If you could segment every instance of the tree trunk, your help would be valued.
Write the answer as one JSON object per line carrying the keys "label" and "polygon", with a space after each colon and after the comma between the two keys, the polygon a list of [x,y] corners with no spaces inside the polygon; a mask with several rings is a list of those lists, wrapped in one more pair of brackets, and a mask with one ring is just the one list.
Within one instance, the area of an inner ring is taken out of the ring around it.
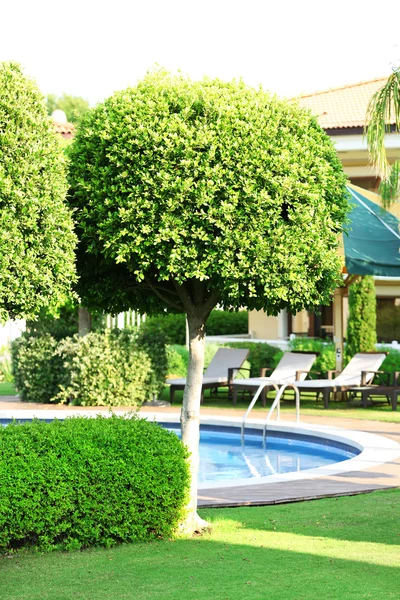
{"label": "tree trunk", "polygon": [[197,484],[199,461],[200,417],[200,405],[204,362],[205,336],[205,319],[195,314],[187,316],[189,333],[189,359],[188,370],[182,405],[181,417],[182,440],[190,452],[190,466],[191,478],[190,499],[187,507],[188,513],[182,528],[182,532],[190,534],[202,530],[209,525],[197,515]]}
{"label": "tree trunk", "polygon": [[78,333],[81,338],[91,331],[92,324],[92,320],[90,312],[85,308],[79,306],[78,313]]}

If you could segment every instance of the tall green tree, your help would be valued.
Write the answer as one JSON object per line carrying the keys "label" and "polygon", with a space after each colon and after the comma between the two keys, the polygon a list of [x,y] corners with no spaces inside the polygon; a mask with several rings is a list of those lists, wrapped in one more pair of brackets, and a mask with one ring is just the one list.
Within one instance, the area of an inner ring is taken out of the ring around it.
{"label": "tall green tree", "polygon": [[[387,157],[385,145],[385,134],[394,130],[400,132],[400,69],[395,69],[392,73],[383,87],[374,94],[369,104],[366,121],[366,128],[367,140],[372,164],[377,168],[378,172],[382,179],[379,191],[382,197],[384,205],[388,206],[400,196],[400,161],[396,161],[394,165],[390,165]],[[394,126],[391,124],[394,119]]]}
{"label": "tall green tree", "polygon": [[347,330],[346,357],[349,361],[357,352],[368,352],[375,351],[375,345],[377,341],[376,330],[376,297],[374,280],[372,276],[364,276],[349,286],[349,314]]}
{"label": "tall green tree", "polygon": [[274,315],[287,306],[291,312],[329,302],[333,290],[340,281],[340,260],[336,253],[339,233],[348,207],[343,170],[330,140],[311,115],[298,107],[237,82],[228,83],[208,79],[198,82],[182,77],[174,77],[161,70],[149,74],[134,88],[117,93],[86,115],[70,149],[71,203],[75,210],[80,243],[78,255],[80,277],[79,288],[84,305],[114,313],[130,307],[147,312],[158,312],[165,309],[186,314],[189,327],[189,364],[181,414],[182,438],[191,453],[192,487],[186,530],[192,531],[200,526],[196,511],[200,397],[204,360],[204,337],[208,316],[217,303],[226,308],[262,309]]}
{"label": "tall green tree", "polygon": [[85,99],[79,96],[75,96],[64,93],[60,96],[56,96],[55,94],[48,94],[46,97],[46,103],[48,114],[51,115],[55,109],[59,109],[64,111],[67,117],[68,121],[78,125],[83,116],[89,109],[89,102]]}
{"label": "tall green tree", "polygon": [[74,251],[76,243],[71,212],[65,201],[67,187],[65,158],[58,138],[47,115],[43,97],[35,83],[24,75],[20,66],[12,63],[0,63],[0,320],[4,321],[10,318],[35,318],[42,307],[55,306],[64,302],[69,294],[70,284],[75,280]]}

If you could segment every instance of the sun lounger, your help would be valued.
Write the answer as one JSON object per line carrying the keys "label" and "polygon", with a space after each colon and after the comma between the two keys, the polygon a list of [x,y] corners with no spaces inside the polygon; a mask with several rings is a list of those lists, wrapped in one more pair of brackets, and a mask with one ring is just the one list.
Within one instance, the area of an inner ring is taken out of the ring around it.
{"label": "sun lounger", "polygon": [[328,409],[330,396],[331,392],[343,392],[355,387],[369,385],[372,381],[374,376],[377,372],[386,357],[386,353],[382,352],[374,352],[370,353],[359,353],[354,356],[345,368],[336,378],[330,379],[308,380],[309,381],[296,382],[296,386],[301,391],[317,391],[323,394],[324,407]]}
{"label": "sun lounger", "polygon": [[[246,349],[239,349],[219,348],[210,363],[203,376],[202,391],[202,401],[204,389],[216,389],[220,387],[227,387],[231,388],[232,381],[236,373],[241,367],[247,357],[249,351]],[[175,391],[184,389],[186,382],[186,378],[178,379],[167,379],[166,383],[170,385],[170,402],[173,403]]]}
{"label": "sun lounger", "polygon": [[260,385],[266,384],[261,396],[263,406],[265,406],[265,395],[267,391],[273,388],[278,390],[280,386],[297,381],[301,381],[305,379],[317,357],[318,353],[308,352],[285,352],[275,369],[269,377],[262,377],[243,379],[235,379],[232,384],[233,394],[233,404],[236,404],[238,392],[242,390],[246,390],[256,392]]}

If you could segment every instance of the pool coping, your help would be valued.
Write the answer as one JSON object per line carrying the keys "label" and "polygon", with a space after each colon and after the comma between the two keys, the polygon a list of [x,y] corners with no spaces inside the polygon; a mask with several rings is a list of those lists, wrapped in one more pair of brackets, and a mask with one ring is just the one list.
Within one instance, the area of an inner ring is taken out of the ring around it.
{"label": "pool coping", "polygon": [[[280,482],[280,483],[338,475],[356,470],[361,471],[374,468],[400,457],[400,444],[393,440],[379,435],[331,426],[315,425],[303,423],[291,423],[280,421],[271,421],[268,425],[268,429],[279,432],[302,434],[303,435],[311,434],[315,436],[351,445],[362,452],[350,459],[337,463],[303,471],[284,473],[260,477],[247,478],[214,482],[205,482],[198,485],[198,491],[234,487],[242,487]],[[242,419],[237,417],[230,417],[203,415],[200,420],[202,425],[210,425],[218,427],[236,427],[240,430]],[[179,414],[154,412],[141,414],[150,420],[154,419],[164,423],[174,423],[179,422]],[[246,427],[262,431],[264,424],[263,419],[247,419]]]}
{"label": "pool coping", "polygon": [[[360,426],[356,429],[346,429],[353,421],[344,419],[346,428],[323,424],[313,424],[302,421],[298,424],[288,421],[271,421],[269,427],[278,430],[318,434],[322,432],[327,438],[347,443],[351,437],[351,444],[364,448],[362,452],[356,457],[335,465],[289,474],[272,475],[260,478],[200,484],[198,490],[198,507],[228,507],[285,503],[328,497],[351,495],[370,492],[377,490],[400,487],[400,445],[393,438],[400,440],[400,424],[377,422],[353,422]],[[103,407],[85,409],[68,407],[58,408],[46,406],[27,406],[4,408],[5,403],[0,403],[0,418],[63,418],[74,415],[94,417],[98,414],[107,415],[109,410]],[[240,427],[242,417],[229,414],[223,415],[221,410],[216,415],[214,410],[214,414],[201,413],[201,423],[222,427],[231,426]],[[179,422],[180,414],[169,409],[143,410],[138,414],[142,417],[167,422]],[[264,421],[260,419],[247,419],[248,427],[256,429],[262,429]],[[112,410],[117,414],[126,414],[133,411],[120,407]],[[380,435],[363,429],[373,426],[379,430]],[[326,421],[335,420],[327,417]]]}

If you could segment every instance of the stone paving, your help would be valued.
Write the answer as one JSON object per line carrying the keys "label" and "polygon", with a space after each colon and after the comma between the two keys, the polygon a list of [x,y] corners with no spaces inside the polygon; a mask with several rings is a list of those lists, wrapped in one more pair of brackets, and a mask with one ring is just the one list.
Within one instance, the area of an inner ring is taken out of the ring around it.
{"label": "stone paving", "polygon": [[[208,507],[273,504],[306,500],[319,498],[363,493],[381,489],[400,487],[400,456],[393,460],[362,471],[354,471],[317,479],[307,478],[297,481],[290,481],[257,485],[203,489],[199,492],[198,501],[199,506]],[[351,419],[304,415],[300,422],[317,425],[325,425],[371,433],[390,438],[400,444],[400,423],[388,423],[358,419]],[[8,416],[17,411],[34,410],[44,415],[55,410],[65,416],[73,410],[74,413],[95,412],[109,412],[107,407],[70,407],[59,405],[24,404],[12,397],[0,397],[0,416]],[[208,408],[202,408],[201,416],[210,416],[241,417],[245,412],[241,410]],[[180,407],[157,407],[157,413],[177,413]],[[154,407],[142,407],[141,413],[154,412]],[[282,420],[293,420],[292,416],[284,414]],[[126,412],[127,407],[114,410],[114,412]]]}

